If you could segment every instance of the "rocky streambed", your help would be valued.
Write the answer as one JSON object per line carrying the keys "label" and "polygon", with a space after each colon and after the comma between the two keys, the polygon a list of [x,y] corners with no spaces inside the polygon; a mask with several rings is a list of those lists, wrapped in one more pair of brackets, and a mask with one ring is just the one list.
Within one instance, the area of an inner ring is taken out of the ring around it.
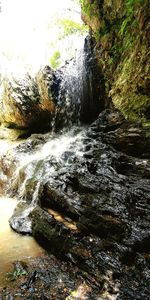
{"label": "rocky streambed", "polygon": [[[75,127],[67,133],[61,132],[55,138],[49,134],[33,135],[20,145],[15,148],[6,156],[1,156],[1,171],[6,179],[1,183],[2,189],[7,191],[11,196],[16,195],[20,200],[13,215],[10,220],[10,227],[19,232],[32,234],[35,239],[45,248],[48,254],[36,259],[32,259],[30,265],[26,266],[20,262],[14,264],[14,270],[24,268],[22,272],[18,271],[18,275],[24,273],[24,276],[18,276],[13,287],[9,287],[1,290],[1,299],[112,299],[149,299],[149,293],[149,211],[150,189],[150,129],[126,121],[117,110],[105,110],[99,116],[95,122],[86,127]],[[66,142],[63,147],[63,141],[66,137]],[[58,143],[58,149],[54,141]]]}

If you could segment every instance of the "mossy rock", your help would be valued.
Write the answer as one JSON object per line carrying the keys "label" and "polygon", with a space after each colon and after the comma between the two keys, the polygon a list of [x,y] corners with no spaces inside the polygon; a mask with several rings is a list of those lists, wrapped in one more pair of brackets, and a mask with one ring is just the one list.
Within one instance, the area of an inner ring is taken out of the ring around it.
{"label": "mossy rock", "polygon": [[150,82],[150,69],[149,34],[150,30],[149,17],[149,1],[133,0],[114,0],[116,1],[108,0],[97,0],[93,1],[87,0],[81,0],[82,12],[82,17],[85,23],[88,24],[92,32],[92,36],[96,40],[97,54],[97,58],[105,79],[106,91],[116,107],[119,108],[126,118],[133,121],[139,121],[144,125],[150,123],[150,94],[149,90]]}

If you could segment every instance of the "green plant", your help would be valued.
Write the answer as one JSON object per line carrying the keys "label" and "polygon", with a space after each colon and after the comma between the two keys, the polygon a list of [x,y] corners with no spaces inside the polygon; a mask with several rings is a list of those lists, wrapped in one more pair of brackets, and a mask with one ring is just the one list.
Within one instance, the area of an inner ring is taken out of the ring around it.
{"label": "green plant", "polygon": [[55,51],[50,60],[50,64],[53,69],[55,69],[59,67],[60,63],[60,58],[61,56],[60,51],[56,50],[58,51]]}
{"label": "green plant", "polygon": [[63,30],[63,34],[62,37],[63,37],[76,33],[85,34],[83,33],[87,32],[87,26],[86,26],[83,24],[81,24],[69,19],[62,19],[61,21],[60,19],[58,23],[62,26]]}
{"label": "green plant", "polygon": [[96,0],[90,3],[89,3],[85,0],[80,0],[81,8],[82,6],[82,11],[91,18],[93,16],[98,16],[98,9],[97,11],[98,5],[98,1]]}
{"label": "green plant", "polygon": [[111,67],[112,66],[114,61],[113,58],[114,57],[110,57],[108,60],[108,65]]}
{"label": "green plant", "polygon": [[133,14],[135,5],[137,5],[144,2],[143,0],[126,0],[125,5],[127,13],[127,15],[129,15]]}
{"label": "green plant", "polygon": [[27,276],[28,272],[27,271],[27,266],[25,262],[19,261],[21,262],[17,261],[19,262],[15,262],[14,266],[14,270],[11,272],[6,275],[8,275],[8,279],[11,281],[14,281],[18,279],[18,277]]}
{"label": "green plant", "polygon": [[131,19],[130,15],[129,17],[125,18],[124,22],[123,20],[119,33],[121,33],[119,34],[123,36],[126,32],[128,27],[129,22],[130,24]]}

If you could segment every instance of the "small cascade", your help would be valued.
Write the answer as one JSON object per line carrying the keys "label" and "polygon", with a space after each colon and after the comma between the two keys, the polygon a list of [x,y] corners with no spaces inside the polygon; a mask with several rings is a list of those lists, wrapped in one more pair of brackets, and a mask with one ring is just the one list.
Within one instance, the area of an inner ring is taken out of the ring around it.
{"label": "small cascade", "polygon": [[84,59],[85,55],[84,48],[84,40],[82,46],[78,51],[77,50],[76,57],[69,62],[68,63],[62,70],[63,74],[58,99],[58,104],[65,112],[64,117],[64,121],[67,125],[71,125],[73,123],[78,123],[80,119],[81,102],[83,91],[83,85],[84,63]]}
{"label": "small cascade", "polygon": [[[20,142],[20,144],[13,148],[9,149],[9,156],[7,152],[8,163],[7,164],[7,178],[6,182],[7,190],[4,188],[5,192],[3,195],[11,197],[16,197],[19,201],[13,214],[13,217],[9,219],[11,227],[17,231],[23,233],[32,233],[30,214],[35,207],[40,204],[40,200],[43,192],[43,188],[46,184],[48,182],[52,184],[59,175],[59,172],[65,168],[72,164],[75,158],[79,157],[82,158],[84,145],[83,147],[84,128],[73,127],[70,131],[64,131],[58,134],[33,135],[25,141]],[[1,167],[1,173],[6,172],[6,166]],[[1,160],[6,159],[6,156],[2,155]]]}
{"label": "small cascade", "polygon": [[101,111],[107,106],[104,99],[106,99],[105,94],[104,78],[98,65],[97,59],[94,50],[94,45],[92,39],[88,36],[87,36],[78,50],[74,59],[70,60],[65,66],[60,69],[61,73],[61,82],[59,86],[59,91],[57,101],[58,110],[56,110],[55,119],[55,126],[59,128],[61,119],[63,126],[68,125],[84,123],[89,123],[96,119]]}
{"label": "small cascade", "polygon": [[41,186],[41,182],[39,181],[38,181],[34,191],[33,193],[32,200],[32,204],[33,206],[38,204],[40,190]]}

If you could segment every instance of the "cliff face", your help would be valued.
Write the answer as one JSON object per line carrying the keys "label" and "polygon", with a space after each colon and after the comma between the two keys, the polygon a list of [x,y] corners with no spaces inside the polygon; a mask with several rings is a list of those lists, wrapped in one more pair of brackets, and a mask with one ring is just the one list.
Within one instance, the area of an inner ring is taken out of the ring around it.
{"label": "cliff face", "polygon": [[119,108],[124,115],[126,117],[133,121],[140,121],[145,125],[150,124],[150,76],[150,65],[149,60],[150,56],[149,45],[150,38],[149,7],[149,0],[94,0],[81,0],[82,12],[82,17],[85,23],[89,25],[93,37],[96,41],[97,59],[104,75],[107,94],[117,108]]}

